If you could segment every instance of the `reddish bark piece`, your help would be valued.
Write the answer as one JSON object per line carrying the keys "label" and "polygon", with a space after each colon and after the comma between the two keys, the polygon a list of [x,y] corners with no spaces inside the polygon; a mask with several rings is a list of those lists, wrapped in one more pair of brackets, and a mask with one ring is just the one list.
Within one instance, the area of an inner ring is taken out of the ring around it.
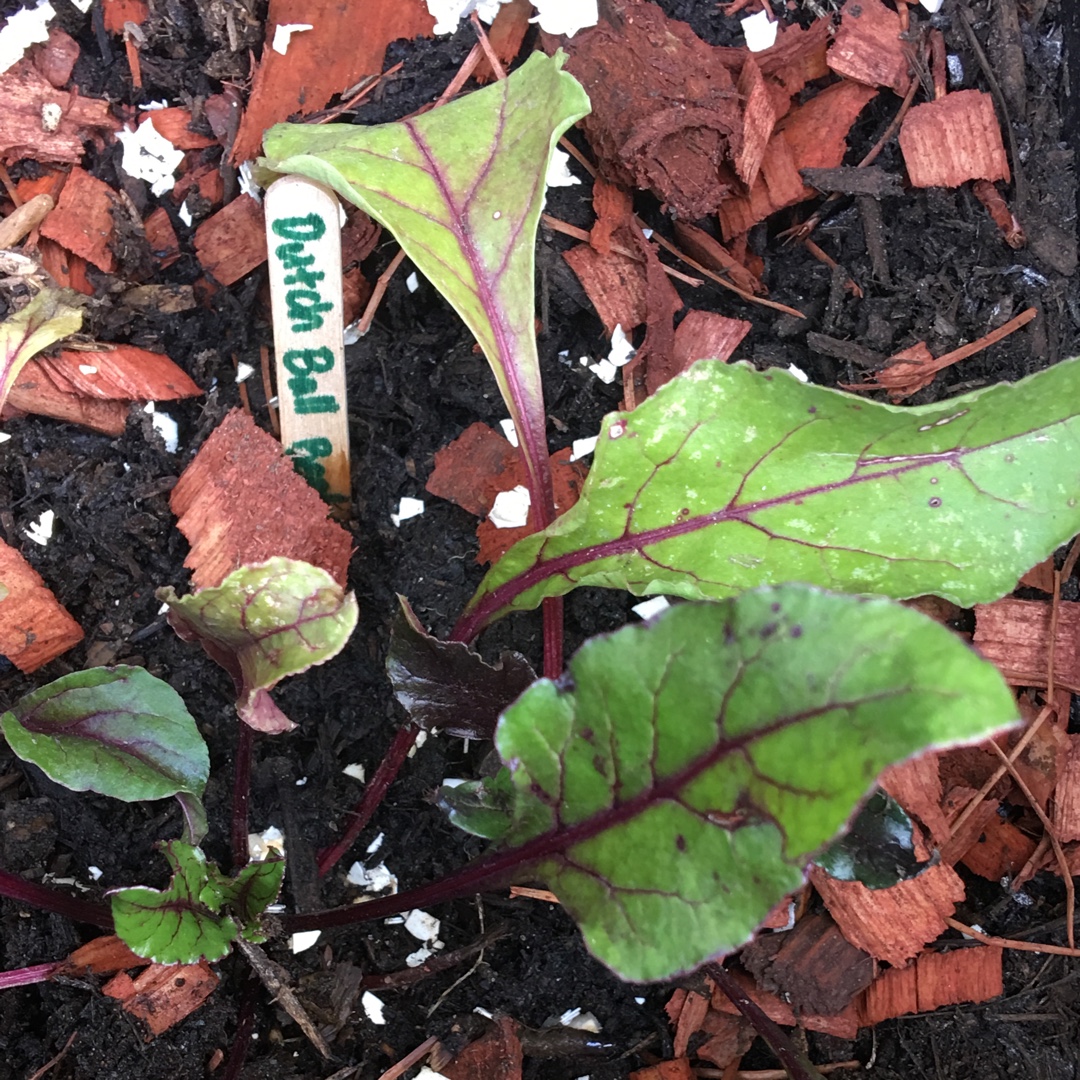
{"label": "reddish bark piece", "polygon": [[1027,242],[1026,235],[1018,220],[1009,208],[1004,198],[993,184],[985,180],[976,180],[973,184],[973,193],[983,205],[1001,232],[1006,243],[1015,250],[1023,248]]}
{"label": "reddish bark piece", "polygon": [[[0,76],[0,99],[5,103],[0,115],[0,162],[9,163],[29,157],[44,164],[51,162],[77,164],[84,156],[84,142],[94,140],[103,146],[103,138],[119,129],[119,123],[110,115],[108,102],[57,91],[28,61],[22,63]],[[47,104],[60,104],[62,112],[58,127],[52,132],[43,131],[42,107]]]}
{"label": "reddish bark piece", "polygon": [[176,205],[183,203],[189,193],[193,190],[212,207],[221,205],[224,197],[224,184],[218,163],[201,161],[202,154],[197,151],[190,151],[181,166],[182,172],[171,193],[171,197]]}
{"label": "reddish bark piece", "polygon": [[629,1074],[629,1080],[696,1080],[697,1075],[688,1058],[681,1058],[673,1060],[666,1061],[634,1071]]}
{"label": "reddish bark piece", "polygon": [[471,425],[454,441],[437,451],[434,459],[435,467],[425,487],[429,493],[452,502],[478,517],[487,517],[497,494],[514,486],[516,482],[515,463],[519,456],[517,450],[502,436],[486,424],[477,421]]}
{"label": "reddish bark piece", "polygon": [[169,357],[131,345],[117,345],[107,349],[86,351],[62,350],[57,357],[40,358],[39,363],[60,390],[71,393],[108,400],[149,401],[175,400],[200,395],[204,392]]}
{"label": "reddish bark piece", "polygon": [[926,753],[888,768],[879,779],[880,786],[911,815],[915,816],[930,832],[935,844],[943,844],[952,833],[947,818],[941,807],[942,791],[938,754]]}
{"label": "reddish bark piece", "polygon": [[950,866],[939,864],[926,870],[917,877],[885,889],[871,890],[857,881],[845,882],[832,878],[819,868],[811,869],[811,880],[847,940],[879,960],[884,960],[897,967],[903,966],[946,928],[945,916],[951,916],[957,903],[965,897],[964,883]]}
{"label": "reddish bark piece", "polygon": [[646,320],[646,275],[643,265],[627,255],[612,251],[601,254],[588,244],[582,244],[571,249],[562,255],[580,281],[603,324],[608,337],[614,332],[615,326],[620,325],[627,333]]}
{"label": "reddish bark piece", "polygon": [[1002,972],[1002,949],[991,946],[977,946],[958,949],[950,952],[927,952],[920,955],[912,966],[884,971],[867,990],[860,1011],[861,1025],[873,1026],[887,1019],[907,1014],[928,1012],[948,1005],[985,1002],[1003,993]]}
{"label": "reddish bark piece", "polygon": [[72,37],[59,27],[53,25],[49,30],[49,36],[45,43],[35,46],[30,54],[35,67],[45,80],[54,88],[62,88],[69,82],[75,64],[80,54],[80,47]]}
{"label": "reddish bark piece", "polygon": [[673,1052],[676,1058],[684,1057],[688,1051],[690,1040],[700,1029],[710,1008],[710,995],[689,992],[685,998],[678,1016],[673,1044]]}
{"label": "reddish bark piece", "polygon": [[969,870],[988,880],[997,882],[1006,877],[1013,878],[1026,865],[1038,845],[1036,840],[1023,832],[1010,822],[1004,821],[996,811],[984,824],[976,840],[964,854],[961,861]]}
{"label": "reddish bark piece", "polygon": [[189,965],[166,965],[152,964],[133,981],[125,972],[120,972],[101,989],[104,994],[120,1001],[125,1011],[143,1021],[149,1030],[151,1038],[162,1034],[200,1007],[218,985],[219,978],[205,961]]}
{"label": "reddish bark piece", "polygon": [[215,139],[188,129],[192,119],[191,110],[181,107],[171,107],[165,109],[153,110],[148,113],[151,122],[156,131],[170,142],[177,149],[186,151],[216,145]]}
{"label": "reddish bark piece", "polygon": [[1009,181],[1010,172],[991,95],[977,90],[964,90],[949,94],[940,99],[913,107],[904,118],[899,135],[899,142],[911,183],[915,187],[956,187],[968,180]]}
{"label": "reddish bark piece", "polygon": [[[488,38],[494,52],[505,69],[518,55],[527,30],[532,12],[531,0],[510,0],[500,7],[488,31]],[[483,84],[495,79],[495,75],[486,56],[479,62],[473,74],[474,81]]]}
{"label": "reddish bark piece", "polygon": [[760,69],[752,56],[747,56],[739,76],[738,90],[744,101],[742,136],[741,145],[734,158],[735,172],[747,187],[753,184],[759,172],[766,148],[778,118],[786,109],[778,111],[773,104],[773,100]]}
{"label": "reddish bark piece", "polygon": [[1080,735],[1069,733],[1066,761],[1060,776],[1054,799],[1052,819],[1060,842],[1065,843],[1080,840]]}
{"label": "reddish bark piece", "polygon": [[[801,1013],[797,1016],[790,1005],[775,995],[759,988],[752,977],[745,972],[737,969],[728,972],[750,998],[775,1022],[787,1026],[797,1026],[851,1040],[857,1035],[859,1024],[857,1003],[850,1004],[838,1015],[828,1016],[811,1013]],[[737,1008],[723,992],[718,989],[713,992],[712,1009],[722,1014],[740,1015]]]}
{"label": "reddish bark piece", "polygon": [[264,212],[260,204],[246,194],[238,197],[198,227],[195,234],[196,255],[205,270],[218,284],[226,286],[233,284],[267,259]]}
{"label": "reddish bark piece", "polygon": [[708,312],[693,310],[688,313],[675,331],[673,349],[669,357],[655,353],[650,357],[646,373],[646,384],[650,396],[662,385],[701,359],[729,360],[753,325],[745,320],[731,318]]}
{"label": "reddish bark piece", "polygon": [[60,965],[57,973],[77,977],[85,977],[86,973],[103,974],[117,971],[144,967],[151,962],[133,953],[124,942],[114,935],[105,935],[93,939],[70,954]]}
{"label": "reddish bark piece", "polygon": [[358,319],[362,314],[373,290],[371,284],[363,275],[357,266],[352,269],[344,272],[342,279],[343,303],[343,323],[347,326]]}
{"label": "reddish bark piece", "polygon": [[61,193],[57,206],[43,222],[40,228],[41,235],[53,240],[107,273],[112,273],[116,268],[116,259],[110,246],[115,230],[113,211],[120,207],[119,199],[109,186],[81,168],[76,167],[72,171]]}
{"label": "reddish bark piece", "polygon": [[804,104],[794,109],[777,124],[777,130],[769,141],[762,161],[761,172],[748,194],[727,197],[719,207],[723,236],[730,238],[746,232],[753,226],[778,210],[816,196],[816,190],[804,182],[799,170],[803,168],[833,168],[840,165],[847,147],[846,136],[859,113],[877,94],[876,89],[848,81],[843,81],[828,87]]}
{"label": "reddish bark piece", "polygon": [[8,592],[0,602],[0,652],[25,674],[31,673],[77,644],[84,636],[81,628],[45,585],[43,580],[18,551],[0,540],[0,582]]}
{"label": "reddish bark piece", "polygon": [[[306,115],[323,108],[333,95],[369,76],[380,73],[386,46],[398,38],[432,37],[434,21],[422,0],[369,0],[361,5],[342,3],[338,0],[271,0],[266,23],[267,37],[261,61],[256,71],[249,100],[230,157],[234,164],[256,157],[265,129],[295,113]],[[314,28],[293,36],[285,56],[271,49],[271,43],[278,24],[311,24]]]}
{"label": "reddish bark piece", "polygon": [[[568,447],[550,456],[550,462],[553,482],[555,511],[557,515],[563,514],[575,504],[578,498],[588,470],[582,462],[569,462],[573,450]],[[531,511],[528,525],[518,528],[498,528],[486,518],[480,522],[477,528],[477,535],[480,545],[476,561],[482,564],[494,562],[519,540],[536,531],[534,515]],[[499,490],[508,490],[526,483],[526,472],[519,456],[515,450],[514,465],[509,471],[512,482]]]}
{"label": "reddish bark piece", "polygon": [[709,1037],[705,1042],[700,1044],[694,1052],[694,1056],[711,1063],[718,1068],[725,1069],[734,1062],[739,1061],[750,1048],[756,1036],[753,1029],[745,1019],[740,1016],[727,1016],[711,1008],[703,1023],[703,1030]]}
{"label": "reddish bark piece", "polygon": [[152,254],[158,261],[159,268],[164,269],[174,264],[180,257],[179,241],[167,212],[162,206],[158,206],[144,221],[144,230]]}
{"label": "reddish bark piece", "polygon": [[95,291],[87,276],[87,264],[85,259],[68,251],[62,245],[43,237],[38,244],[38,251],[43,267],[61,287],[71,288],[86,295],[93,295]]}
{"label": "reddish bark piece", "polygon": [[250,416],[234,408],[210,436],[180,478],[170,497],[170,506],[178,518],[178,527],[192,546],[184,565],[193,570],[192,579],[197,588],[217,586],[232,570],[279,556],[302,560],[325,568],[341,586],[345,585],[353,538],[341,526],[327,519],[329,508],[299,475],[277,441],[257,427]]}
{"label": "reddish bark piece", "polygon": [[755,60],[761,71],[767,78],[775,80],[785,97],[789,98],[801,92],[807,83],[826,76],[829,72],[827,61],[827,47],[831,39],[832,18],[818,18],[805,29],[794,23],[779,25],[776,41],[770,48],[755,55]]}
{"label": "reddish bark piece", "polygon": [[905,93],[910,81],[909,68],[905,45],[900,36],[902,28],[899,15],[885,6],[880,0],[847,0],[842,10],[840,28],[827,55],[828,66],[839,75],[872,86],[888,86],[901,95]]}
{"label": "reddish bark piece", "polygon": [[[1018,775],[1038,804],[1040,809],[1047,811],[1050,799],[1059,785],[1060,775],[1065,769],[1069,753],[1069,742],[1063,726],[1053,722],[1045,722],[1038,727],[1014,763]],[[1022,732],[1014,732],[1010,741],[1010,749],[1021,737]]]}
{"label": "reddish bark piece", "polygon": [[[978,841],[983,832],[996,817],[1000,802],[997,797],[983,799],[940,847],[941,859],[944,864],[951,866],[962,860]],[[949,789],[942,803],[943,810],[953,819],[957,819],[961,813],[966,813],[968,805],[978,793],[976,789],[962,785],[958,785]]]}
{"label": "reddish bark piece", "polygon": [[650,189],[680,216],[693,220],[715,211],[730,188],[720,177],[719,166],[741,152],[743,120],[736,87],[725,61],[742,66],[742,51],[714,49],[699,38],[686,23],[668,19],[657,5],[636,0],[611,0],[610,17],[619,25],[605,21],[559,44],[571,54],[566,69],[580,81],[591,99],[592,113],[581,123],[606,177],[623,185]]}
{"label": "reddish bark piece", "polygon": [[[975,646],[984,657],[995,664],[1011,685],[1046,687],[1051,609],[1049,603],[1005,598],[988,605],[976,605]],[[1080,693],[1080,602],[1061,602],[1059,608],[1056,632],[1054,664],[1056,684],[1075,693]]]}
{"label": "reddish bark piece", "polygon": [[353,209],[347,216],[346,223],[342,231],[341,241],[342,247],[342,265],[346,268],[361,262],[373,252],[381,236],[382,228],[360,209]]}
{"label": "reddish bark piece", "polygon": [[832,1016],[843,1011],[873,980],[876,968],[871,957],[848,942],[826,912],[803,917],[791,931],[760,935],[741,951],[740,960],[744,967],[753,974],[762,989],[778,994],[798,1012],[809,1011]]}
{"label": "reddish bark piece", "polygon": [[499,1016],[491,1027],[478,1039],[471,1043],[448,1064],[440,1066],[439,1072],[449,1080],[520,1080],[523,1063],[523,1053],[515,1021],[506,1016]]}
{"label": "reddish bark piece", "polygon": [[1027,587],[1038,589],[1043,592],[1051,594],[1055,591],[1056,586],[1054,573],[1055,569],[1053,556],[1051,556],[1028,571],[1020,579],[1020,584]]}
{"label": "reddish bark piece", "polygon": [[745,292],[762,296],[767,295],[768,290],[757,275],[753,273],[717,240],[704,230],[684,222],[675,221],[674,225],[677,238],[682,249],[698,262],[706,267],[727,275],[734,284]]}
{"label": "reddish bark piece", "polygon": [[[599,254],[606,255],[611,251],[612,243],[619,231],[626,233],[633,218],[632,198],[624,188],[606,181],[598,176],[594,182],[592,197],[593,209],[596,219],[589,236],[589,244]],[[619,236],[620,242],[627,241],[628,235]]]}
{"label": "reddish bark piece", "polygon": [[124,23],[129,22],[140,24],[146,21],[149,16],[149,7],[146,0],[102,0],[102,11],[105,29],[110,33],[119,34],[124,33]]}
{"label": "reddish bark piece", "polygon": [[74,423],[114,437],[119,436],[125,429],[129,403],[122,401],[107,401],[88,398],[60,390],[36,360],[31,360],[23,367],[9,393],[3,416],[10,409]]}

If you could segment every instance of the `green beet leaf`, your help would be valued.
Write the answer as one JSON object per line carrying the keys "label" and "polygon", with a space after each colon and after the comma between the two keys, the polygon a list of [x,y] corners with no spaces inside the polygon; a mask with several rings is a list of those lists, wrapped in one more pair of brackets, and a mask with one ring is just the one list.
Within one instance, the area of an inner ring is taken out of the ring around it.
{"label": "green beet leaf", "polygon": [[295,173],[323,182],[389,228],[412,261],[459,313],[485,352],[514,421],[529,470],[533,503],[543,525],[552,496],[541,381],[534,332],[534,241],[544,197],[547,165],[560,134],[589,111],[588,98],[573,77],[561,70],[565,57],[535,54],[508,79],[415,118],[379,126],[277,124],[266,133],[263,166],[276,173]]}
{"label": "green beet leaf", "polygon": [[200,801],[209,775],[209,758],[206,745],[182,699],[169,685],[138,666],[98,667],[66,675],[24,697],[0,718],[4,736],[15,755],[38,766],[54,781],[74,791],[89,790],[128,802],[166,798],[179,794],[191,835],[197,835],[205,820]]}
{"label": "green beet leaf", "polygon": [[279,894],[284,872],[285,860],[278,859],[249,864],[231,879],[220,873],[199,848],[175,841],[159,845],[173,872],[169,887],[163,891],[140,886],[109,891],[117,935],[138,955],[160,964],[193,963],[203,959],[211,962],[226,956],[239,933],[252,942],[266,940],[258,918]]}
{"label": "green beet leaf", "polygon": [[22,309],[0,323],[0,408],[2,408],[20,372],[28,360],[47,347],[79,330],[82,322],[82,311],[67,302],[66,296],[74,298],[77,294],[61,289],[44,289]]}
{"label": "green beet leaf", "polygon": [[904,409],[801,383],[782,370],[758,373],[746,365],[701,361],[629,413],[615,413],[605,419],[593,466],[578,503],[546,530],[518,542],[487,574],[454,636],[467,641],[496,617],[585,585],[626,589],[635,594],[665,593],[696,599],[725,597],[751,586],[797,580],[845,591],[903,597],[934,593],[966,606],[995,599],[1013,588],[1020,575],[1080,530],[1080,360],[1075,358],[1013,384],[1001,384],[929,406]]}
{"label": "green beet leaf", "polygon": [[511,772],[514,790],[513,816],[504,840],[531,866],[526,876],[545,881],[580,925],[590,951],[628,981],[665,979],[743,945],[772,907],[802,882],[806,864],[841,830],[882,769],[928,747],[978,739],[1016,719],[1015,701],[999,673],[944,627],[887,599],[843,596],[798,584],[755,590],[715,604],[680,604],[653,621],[593,639],[580,648],[561,681],[540,680],[505,711],[496,733],[496,748]]}
{"label": "green beet leaf", "polygon": [[282,678],[303,672],[334,657],[341,651],[356,625],[359,610],[353,593],[346,594],[326,570],[300,561],[276,557],[260,565],[242,567],[227,576],[219,587],[202,589],[181,599],[170,586],[159,590],[157,596],[169,605],[168,621],[179,636],[187,641],[197,641],[210,657],[232,675],[237,691],[237,710],[242,720],[257,730],[276,734],[296,727],[271,700],[269,692]]}

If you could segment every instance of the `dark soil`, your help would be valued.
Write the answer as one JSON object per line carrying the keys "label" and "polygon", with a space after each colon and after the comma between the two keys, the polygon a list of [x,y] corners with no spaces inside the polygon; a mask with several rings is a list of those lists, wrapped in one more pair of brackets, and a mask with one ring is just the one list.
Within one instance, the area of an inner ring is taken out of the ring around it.
{"label": "dark soil", "polygon": [[[358,895],[342,874],[379,832],[386,835],[380,854],[407,889],[462,866],[480,847],[449,826],[430,801],[443,777],[475,775],[485,748],[432,737],[407,766],[352,855],[320,886],[312,873],[312,854],[334,838],[361,789],[341,768],[362,761],[370,777],[401,718],[382,668],[396,593],[403,593],[432,631],[445,635],[480,579],[472,517],[429,496],[426,513],[395,530],[388,517],[402,495],[422,496],[435,451],[477,419],[494,424],[506,414],[492,377],[460,322],[426,281],[410,294],[399,271],[369,335],[348,352],[356,545],[349,579],[361,602],[361,624],[342,657],[282,686],[277,698],[300,729],[256,745],[252,827],[280,826],[288,836],[290,867],[285,899],[294,910],[349,903]],[[991,382],[1016,379],[1080,351],[1080,292],[1077,288],[1075,151],[1080,150],[1080,14],[1070,1],[976,0],[968,5],[993,65],[1003,60],[994,9],[1020,7],[1028,111],[1011,117],[1027,185],[1028,249],[1011,252],[968,190],[911,191],[882,205],[892,287],[875,283],[857,210],[842,202],[815,237],[868,291],[855,301],[831,272],[776,236],[784,221],[755,230],[772,297],[808,313],[804,323],[742,304],[717,288],[680,289],[688,305],[751,319],[755,328],[739,353],[761,366],[796,364],[822,385],[859,381],[859,369],[808,347],[807,331],[858,342],[883,356],[925,338],[935,355],[977,337],[1031,304],[1040,310],[1033,327],[946,372],[915,400],[929,401]],[[254,364],[270,336],[259,271],[194,312],[119,322],[104,309],[98,336],[164,350],[208,390],[207,398],[166,407],[180,423],[181,450],[169,455],[140,412],[117,440],[33,416],[4,424],[11,437],[0,455],[0,525],[86,630],[85,643],[28,679],[7,666],[0,674],[4,704],[68,671],[100,663],[142,664],[180,691],[211,747],[209,854],[227,865],[228,806],[237,723],[226,676],[164,626],[153,591],[167,582],[184,591],[186,547],[168,507],[168,490],[204,439],[237,400],[233,359]],[[498,895],[447,905],[438,911],[447,950],[463,948],[493,929],[503,931],[471,972],[472,960],[399,990],[381,990],[389,1023],[376,1028],[357,1007],[332,1041],[336,1062],[325,1063],[234,957],[218,965],[223,982],[204,1008],[153,1042],[94,983],[56,983],[8,991],[0,1008],[0,1078],[31,1076],[77,1036],[49,1077],[103,1080],[203,1077],[218,1050],[230,1055],[245,994],[255,1009],[243,1077],[323,1078],[348,1065],[360,1080],[371,1080],[419,1043],[479,1006],[536,1027],[573,1006],[596,1013],[608,1047],[602,1055],[526,1059],[529,1080],[614,1080],[671,1049],[663,1006],[671,988],[624,986],[587,955],[571,922],[557,906]],[[1004,999],[883,1024],[853,1044],[810,1036],[812,1056],[820,1061],[860,1057],[882,1078],[1067,1078],[1077,1076],[1080,1017],[1073,960],[1009,952]],[[179,813],[167,803],[136,806],[68,793],[0,748],[3,866],[32,878],[73,876],[95,899],[109,886],[166,880],[154,841],[179,834]],[[538,252],[545,324],[540,339],[553,449],[594,431],[621,396],[578,366],[577,357],[606,350],[600,323],[561,257],[562,237],[542,234]],[[84,94],[126,103],[164,97],[180,102],[221,88],[201,71],[210,49],[196,3],[154,0],[156,29],[142,53],[146,92],[134,98],[121,48],[65,2],[59,19],[84,49],[74,78]],[[367,925],[330,934],[296,958],[279,941],[268,946],[318,1017],[354,965],[366,976],[400,971],[417,943],[398,926]],[[473,44],[467,27],[451,39],[392,45],[386,63],[404,61],[403,71],[357,117],[364,124],[396,119],[439,95]],[[1063,891],[1057,879],[1039,877],[1021,907],[1004,888],[974,881],[965,918],[993,932],[1064,942]],[[4,901],[0,905],[4,968],[56,960],[92,935],[90,929]],[[579,590],[567,600],[567,648],[627,620],[630,600],[619,593]],[[714,43],[730,43],[732,23],[702,0],[667,0],[661,5]],[[511,617],[484,636],[484,651],[511,646],[540,662],[539,618]],[[964,63],[964,87],[987,85],[948,0],[936,22]],[[850,161],[858,160],[887,124],[895,105],[885,93],[853,132]],[[153,282],[191,283],[200,275],[188,229],[166,198],[185,256]],[[550,212],[587,228],[590,218],[588,186],[553,191]],[[117,146],[86,166],[149,209],[149,192],[119,172]],[[56,537],[45,549],[27,541],[23,528],[49,507],[57,513]],[[364,268],[374,278],[395,251],[388,239]],[[667,225],[644,196],[638,206],[657,229]],[[878,164],[902,173],[895,143]],[[267,422],[259,389],[251,384],[255,417]]]}

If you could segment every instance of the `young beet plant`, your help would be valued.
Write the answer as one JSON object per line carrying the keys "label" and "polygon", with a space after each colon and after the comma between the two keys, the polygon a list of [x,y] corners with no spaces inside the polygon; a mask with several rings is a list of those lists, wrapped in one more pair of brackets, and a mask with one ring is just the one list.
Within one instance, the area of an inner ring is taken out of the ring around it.
{"label": "young beet plant", "polygon": [[[42,769],[54,781],[74,791],[90,791],[133,803],[176,796],[184,817],[183,837],[159,845],[173,873],[169,886],[161,891],[140,886],[110,891],[111,911],[73,900],[0,870],[0,893],[106,927],[110,926],[135,954],[162,964],[222,959],[238,937],[250,943],[265,940],[259,918],[279,893],[285,862],[276,858],[243,866],[231,877],[224,875],[199,849],[208,827],[202,801],[209,773],[209,751],[177,691],[141,668],[123,666],[74,672],[28,695],[0,717],[0,728],[14,754]],[[234,677],[241,726],[277,733],[294,727],[271,700],[268,692],[280,680],[328,660],[341,650],[356,624],[357,605],[323,569],[279,558],[235,571],[220,585],[179,599],[171,588],[161,590],[173,626],[185,640],[197,640],[211,657]],[[20,981],[17,971],[0,980],[6,986]]]}
{"label": "young beet plant", "polygon": [[[892,600],[932,592],[969,605],[1005,594],[1023,572],[1080,530],[1075,464],[1080,436],[1080,361],[1070,361],[1028,379],[927,407],[900,409],[801,384],[787,374],[703,360],[634,410],[605,418],[592,471],[573,510],[551,521],[542,399],[532,327],[533,241],[548,157],[557,135],[588,109],[583,95],[556,58],[534,57],[507,81],[414,120],[375,128],[278,126],[267,135],[268,168],[323,180],[391,227],[410,256],[459,311],[487,352],[523,440],[538,528],[490,569],[447,644],[428,637],[406,610],[399,619],[387,668],[410,719],[369,788],[370,812],[418,729],[492,737],[504,767],[493,777],[443,793],[455,822],[494,842],[490,853],[444,881],[339,910],[284,917],[286,933],[377,919],[518,880],[544,880],[576,919],[592,952],[625,979],[654,981],[710,963],[745,942],[772,907],[798,886],[815,857],[850,872],[850,858],[824,854],[886,767],[926,748],[981,738],[1016,719],[1015,701],[998,673],[948,630]],[[536,680],[519,657],[489,667],[467,645],[499,617],[555,601],[581,584],[690,600],[648,622],[586,642],[559,677]],[[171,623],[234,675],[241,716],[268,731],[286,727],[265,693],[278,670],[234,606],[208,589],[180,601],[169,594]],[[227,879],[175,841],[166,852],[175,870],[170,905],[185,895],[233,920],[217,937],[258,932],[256,907],[273,891],[266,871]],[[283,633],[299,670],[310,663],[305,584],[289,600]],[[245,612],[274,572],[237,588]],[[350,619],[338,594],[321,618],[337,618],[334,640]],[[137,888],[125,896],[144,922],[152,894]],[[884,836],[904,831],[886,806]],[[807,1070],[782,1047],[796,1074]]]}

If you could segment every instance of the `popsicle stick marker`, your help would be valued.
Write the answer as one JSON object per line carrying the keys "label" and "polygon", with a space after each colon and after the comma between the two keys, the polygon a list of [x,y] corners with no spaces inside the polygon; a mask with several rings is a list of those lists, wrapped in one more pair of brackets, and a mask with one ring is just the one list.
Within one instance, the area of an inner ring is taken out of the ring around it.
{"label": "popsicle stick marker", "polygon": [[322,185],[294,175],[275,180],[264,196],[282,445],[298,470],[334,509],[335,516],[347,517],[350,500],[350,465],[344,356],[341,239],[339,205],[335,195]]}

